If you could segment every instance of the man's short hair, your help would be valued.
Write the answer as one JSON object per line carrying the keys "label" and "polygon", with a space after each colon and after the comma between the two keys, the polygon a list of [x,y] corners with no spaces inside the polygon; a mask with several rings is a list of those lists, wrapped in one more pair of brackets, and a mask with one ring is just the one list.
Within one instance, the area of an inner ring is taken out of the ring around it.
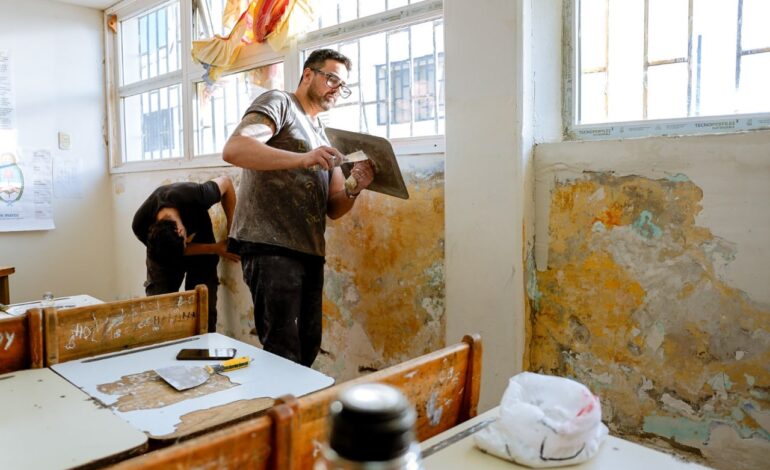
{"label": "man's short hair", "polygon": [[163,219],[153,223],[149,228],[147,242],[147,254],[150,259],[159,263],[164,264],[173,263],[183,258],[185,246],[184,239],[177,232],[177,225],[173,220]]}
{"label": "man's short hair", "polygon": [[326,60],[333,60],[344,64],[349,73],[352,67],[352,63],[350,59],[337,51],[330,49],[319,49],[312,52],[307,58],[303,66],[303,73],[306,68],[317,69],[321,69],[324,65]]}

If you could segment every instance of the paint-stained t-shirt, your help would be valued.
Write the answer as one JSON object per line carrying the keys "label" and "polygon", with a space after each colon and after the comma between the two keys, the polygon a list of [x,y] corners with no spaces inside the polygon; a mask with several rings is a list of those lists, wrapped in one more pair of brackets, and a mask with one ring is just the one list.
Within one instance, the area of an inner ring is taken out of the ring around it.
{"label": "paint-stained t-shirt", "polygon": [[[241,242],[275,246],[310,255],[325,256],[325,232],[330,173],[325,170],[303,169],[260,171],[243,168],[238,193],[238,200],[230,236]],[[275,125],[275,133],[266,143],[272,147],[298,153],[304,153],[329,143],[320,121],[311,122],[294,94],[276,90],[271,90],[257,97],[245,113],[260,113],[271,119]]]}
{"label": "paint-stained t-shirt", "polygon": [[[133,220],[132,229],[139,240],[146,245],[149,228],[156,220],[157,213],[164,207],[177,208],[188,235],[194,235],[191,243],[215,243],[212,225],[208,210],[213,205],[220,201],[221,197],[218,185],[213,180],[201,184],[190,182],[173,183],[159,187],[147,198],[137,211]],[[204,256],[212,256],[216,259],[216,255],[200,255]]]}

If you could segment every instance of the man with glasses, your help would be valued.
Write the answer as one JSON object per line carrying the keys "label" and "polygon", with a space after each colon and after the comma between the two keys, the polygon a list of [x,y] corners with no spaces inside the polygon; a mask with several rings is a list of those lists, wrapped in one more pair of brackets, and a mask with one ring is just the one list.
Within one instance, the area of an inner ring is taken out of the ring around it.
{"label": "man with glasses", "polygon": [[325,218],[340,218],[351,209],[358,194],[372,182],[375,173],[368,162],[357,162],[350,172],[357,184],[351,191],[346,188],[343,174],[337,163],[342,154],[330,145],[318,114],[331,109],[339,98],[349,97],[350,91],[345,82],[352,64],[348,58],[334,50],[323,49],[312,52],[305,62],[299,84],[295,94],[272,89],[255,99],[223,149],[224,161],[243,168],[238,193],[238,203],[230,236],[231,250],[241,255],[244,280],[249,287],[253,299],[256,330],[264,349],[307,366],[312,365],[320,349],[321,333]]}

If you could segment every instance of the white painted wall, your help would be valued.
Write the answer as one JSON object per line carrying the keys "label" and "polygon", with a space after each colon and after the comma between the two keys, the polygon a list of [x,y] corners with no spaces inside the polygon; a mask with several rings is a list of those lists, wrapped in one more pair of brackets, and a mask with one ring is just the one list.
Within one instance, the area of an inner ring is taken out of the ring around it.
{"label": "white painted wall", "polygon": [[[447,343],[456,342],[466,333],[479,332],[482,336],[484,349],[480,408],[484,409],[498,402],[508,377],[520,370],[523,347],[523,275],[521,267],[523,211],[521,185],[523,169],[521,161],[522,104],[520,99],[522,84],[521,62],[523,53],[520,33],[522,1],[492,0],[473,2],[448,0],[444,5],[446,68],[446,168],[445,181],[447,329]],[[503,46],[509,53],[500,54]]]}
{"label": "white painted wall", "polygon": [[[112,238],[113,226],[107,162],[103,132],[105,100],[104,102],[102,15],[98,10],[40,0],[0,0],[0,49],[9,49],[12,54],[19,143],[24,154],[37,149],[51,150],[54,166],[60,157],[73,156],[79,158],[82,199],[54,198],[55,230],[47,231],[0,233],[0,265],[16,266],[16,273],[10,277],[12,302],[38,299],[44,291],[50,290],[56,295],[87,293],[99,298],[110,299],[114,292],[113,273],[115,269]],[[57,134],[60,130],[71,135],[71,150],[57,150]]]}
{"label": "white painted wall", "polygon": [[482,0],[476,1],[444,0],[446,65],[446,203],[447,343],[452,343],[471,331],[481,333],[484,347],[480,411],[498,404],[510,377],[521,370],[524,364],[526,303],[526,261],[534,232],[534,193],[532,171],[532,154],[535,141],[557,140],[560,135],[560,62],[552,60],[561,54],[561,0]]}

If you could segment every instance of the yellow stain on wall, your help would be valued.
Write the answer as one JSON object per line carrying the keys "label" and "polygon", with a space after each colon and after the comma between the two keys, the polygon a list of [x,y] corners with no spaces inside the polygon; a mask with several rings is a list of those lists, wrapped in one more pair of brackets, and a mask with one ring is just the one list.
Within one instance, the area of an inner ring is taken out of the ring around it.
{"label": "yellow stain on wall", "polygon": [[[322,348],[336,358],[347,354],[347,373],[338,371],[344,377],[350,377],[351,367],[378,369],[444,347],[444,223],[443,160],[417,182],[408,171],[405,175],[411,198],[405,200],[366,191],[358,198],[352,211],[343,218],[330,222],[327,228],[327,266],[324,305],[324,344]],[[372,352],[366,357],[357,354],[350,342],[352,333],[363,334]]]}
{"label": "yellow stain on wall", "polygon": [[[530,370],[572,377],[586,384],[602,398],[605,420],[615,433],[638,436],[656,434],[699,453],[708,446],[711,453],[718,444],[691,432],[694,424],[727,423],[743,436],[762,435],[766,446],[770,430],[762,428],[756,419],[745,418],[744,408],[761,415],[770,413],[770,368],[770,311],[718,277],[715,262],[730,262],[737,248],[695,224],[703,192],[690,181],[653,180],[635,176],[617,177],[608,173],[588,173],[583,179],[558,182],[551,195],[549,227],[550,237],[547,269],[536,274],[540,297],[531,315],[529,346]],[[651,416],[673,417],[670,429],[658,429],[660,421],[648,421]]]}

